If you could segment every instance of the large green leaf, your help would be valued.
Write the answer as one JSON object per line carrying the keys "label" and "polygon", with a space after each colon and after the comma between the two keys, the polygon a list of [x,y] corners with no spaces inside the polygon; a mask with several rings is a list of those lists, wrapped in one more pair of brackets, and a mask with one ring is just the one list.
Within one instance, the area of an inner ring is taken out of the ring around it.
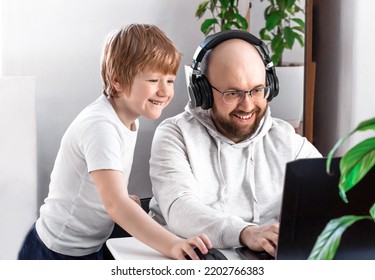
{"label": "large green leaf", "polygon": [[286,8],[289,9],[293,8],[294,5],[296,0],[286,0]]}
{"label": "large green leaf", "polygon": [[305,24],[303,20],[299,18],[292,18],[292,21],[296,22],[298,25],[300,27],[304,29],[305,28]]}
{"label": "large green leaf", "polygon": [[275,53],[278,48],[281,48],[279,47],[283,45],[283,40],[282,35],[283,34],[279,33],[278,34],[274,36],[274,38],[271,42],[271,48]]}
{"label": "large green leaf", "polygon": [[282,19],[282,13],[278,12],[280,11],[276,11],[274,12],[273,12],[267,17],[266,22],[266,28],[269,32],[270,31],[276,27],[280,22]]}
{"label": "large green leaf", "polygon": [[282,55],[284,48],[283,39],[281,35],[282,34],[279,34],[275,36],[274,39],[271,43],[271,48],[273,52],[273,55],[271,56],[272,62],[273,60],[274,65],[278,65],[282,57]]}
{"label": "large green leaf", "polygon": [[218,23],[217,19],[213,18],[209,18],[211,19],[207,19],[202,23],[201,27],[201,31],[205,34],[207,34],[208,29],[214,25]]}
{"label": "large green leaf", "polygon": [[229,2],[234,2],[232,1],[224,0],[220,0],[220,2],[223,10],[224,7],[226,10],[227,6],[228,8]]}
{"label": "large green leaf", "polygon": [[341,137],[339,140],[331,150],[328,155],[327,158],[326,169],[327,173],[330,173],[330,168],[332,159],[335,153],[340,146],[353,134],[358,131],[373,130],[375,130],[375,118],[373,118],[362,122],[353,130],[347,134]]}
{"label": "large green leaf", "polygon": [[207,7],[209,3],[209,1],[202,1],[204,2],[200,3],[196,11],[195,15],[197,18],[201,18],[204,14],[206,11]]}
{"label": "large green leaf", "polygon": [[267,19],[269,14],[271,13],[272,7],[271,5],[267,7],[264,9],[264,11],[263,15],[265,19]]}
{"label": "large green leaf", "polygon": [[262,28],[259,32],[261,39],[265,41],[270,41],[271,39],[271,37],[265,32],[267,31],[266,28]]}
{"label": "large green leaf", "polygon": [[301,47],[305,46],[304,45],[304,42],[303,37],[296,33],[295,32],[295,37],[298,41]]}
{"label": "large green leaf", "polygon": [[284,28],[284,36],[287,48],[290,49],[292,49],[295,39],[294,30],[293,32],[292,28],[288,27],[288,26]]}
{"label": "large green leaf", "polygon": [[368,160],[371,161],[375,159],[375,155],[371,153],[375,152],[375,137],[374,137],[364,140],[353,147],[343,156],[340,162],[340,170],[343,174],[348,172],[352,169],[359,163],[363,162],[363,158],[370,154],[371,155],[372,154]]}
{"label": "large green leaf", "polygon": [[339,183],[340,195],[345,202],[347,202],[347,199],[345,193],[355,186],[375,165],[375,137],[364,140],[352,148],[344,155],[340,161],[340,181]]}
{"label": "large green leaf", "polygon": [[298,26],[294,26],[293,28],[292,26],[293,32],[294,30],[296,34],[297,34],[296,32],[302,33],[297,35],[302,36],[300,37],[302,38],[304,37],[302,37],[305,31],[304,28]]}
{"label": "large green leaf", "polygon": [[301,7],[297,5],[297,2],[295,6],[294,5],[295,13],[301,12],[305,12],[304,8]]}
{"label": "large green leaf", "polygon": [[234,16],[238,23],[239,23],[240,29],[245,30],[247,30],[248,26],[248,23],[246,19],[242,16],[238,14],[235,14]]}
{"label": "large green leaf", "polygon": [[271,59],[274,65],[279,65],[279,63],[281,64],[280,62],[282,53],[280,52],[274,52],[274,53],[271,57]]}
{"label": "large green leaf", "polygon": [[210,3],[210,7],[209,8],[212,13],[215,9],[217,4],[217,0],[211,0],[209,1]]}
{"label": "large green leaf", "polygon": [[370,211],[369,211],[372,218],[375,220],[375,202],[370,209]]}
{"label": "large green leaf", "polygon": [[348,215],[330,221],[319,236],[308,258],[310,260],[331,260],[333,259],[340,244],[341,238],[344,231],[350,226],[357,221],[371,218],[368,216],[358,216]]}

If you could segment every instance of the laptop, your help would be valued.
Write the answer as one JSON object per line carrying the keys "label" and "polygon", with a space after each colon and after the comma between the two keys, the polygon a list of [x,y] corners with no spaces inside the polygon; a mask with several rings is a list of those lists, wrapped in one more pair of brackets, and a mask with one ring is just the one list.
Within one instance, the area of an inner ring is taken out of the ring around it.
{"label": "laptop", "polygon": [[[375,201],[375,167],[370,171],[356,186],[347,193],[348,203],[343,202],[339,196],[338,184],[339,180],[339,158],[333,158],[330,176],[326,172],[326,158],[309,159],[301,159],[287,163],[285,177],[283,194],[281,207],[279,237],[275,258],[264,252],[256,252],[244,247],[235,248],[237,252],[242,259],[253,259],[303,260],[308,258],[319,235],[331,219],[340,217],[344,215],[369,215],[369,210]],[[370,220],[363,220],[355,223],[343,233],[339,247],[334,259],[368,259],[375,260],[375,222]]]}

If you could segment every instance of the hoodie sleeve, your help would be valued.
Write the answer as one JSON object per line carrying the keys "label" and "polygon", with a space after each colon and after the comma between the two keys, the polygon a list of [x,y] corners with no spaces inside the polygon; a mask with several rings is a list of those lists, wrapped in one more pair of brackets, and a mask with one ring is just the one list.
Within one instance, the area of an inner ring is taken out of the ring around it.
{"label": "hoodie sleeve", "polygon": [[[239,236],[242,229],[251,224],[246,222],[238,216],[234,216],[207,205],[202,202],[199,194],[201,186],[198,183],[192,171],[187,149],[189,149],[185,143],[184,138],[179,128],[175,123],[164,123],[158,127],[155,133],[151,150],[150,169],[150,174],[155,202],[151,207],[151,212],[158,217],[163,216],[169,230],[182,237],[187,237],[204,233],[208,236],[213,243],[214,247],[221,248],[226,248],[240,246]],[[199,140],[195,145],[200,145]]]}

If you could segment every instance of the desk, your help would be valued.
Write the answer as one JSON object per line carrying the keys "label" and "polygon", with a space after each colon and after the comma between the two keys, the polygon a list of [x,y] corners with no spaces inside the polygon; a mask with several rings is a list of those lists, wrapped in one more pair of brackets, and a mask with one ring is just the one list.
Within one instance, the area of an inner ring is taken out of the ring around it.
{"label": "desk", "polygon": [[[120,238],[112,238],[107,240],[106,244],[111,253],[116,260],[168,260],[169,258],[163,255],[159,252],[141,242],[133,237],[124,237]],[[240,260],[240,258],[234,250],[235,249],[228,249],[224,250],[220,250],[228,259],[233,260]]]}

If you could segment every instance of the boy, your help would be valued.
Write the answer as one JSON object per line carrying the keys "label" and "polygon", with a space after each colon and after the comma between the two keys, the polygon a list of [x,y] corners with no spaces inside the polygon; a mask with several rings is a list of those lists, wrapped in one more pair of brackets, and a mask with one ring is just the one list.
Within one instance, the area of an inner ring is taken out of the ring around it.
{"label": "boy", "polygon": [[28,234],[19,254],[19,259],[103,259],[102,246],[111,234],[115,222],[136,238],[173,259],[184,259],[187,255],[193,259],[199,259],[194,250],[196,246],[204,255],[212,245],[204,234],[184,240],[169,232],[150,218],[137,203],[138,198],[129,196],[127,187],[139,125],[138,117],[142,116],[152,119],[159,117],[174,96],[174,82],[181,58],[180,54],[168,37],[156,26],[144,24],[131,24],[109,36],[104,48],[101,64],[104,94],[82,111],[72,123],[64,134],[51,176],[49,194],[40,210],[40,216]]}

